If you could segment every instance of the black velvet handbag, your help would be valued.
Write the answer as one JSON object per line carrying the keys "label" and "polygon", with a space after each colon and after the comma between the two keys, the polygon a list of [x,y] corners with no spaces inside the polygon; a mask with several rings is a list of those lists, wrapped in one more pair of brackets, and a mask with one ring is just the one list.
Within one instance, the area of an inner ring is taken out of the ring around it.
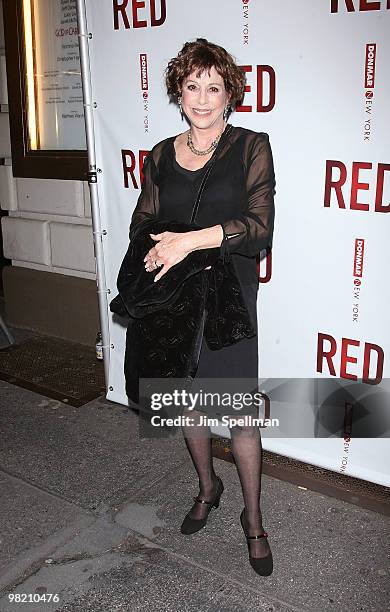
{"label": "black velvet handbag", "polygon": [[[204,249],[192,252],[183,260],[174,266],[154,284],[153,278],[159,271],[146,272],[143,259],[154,243],[148,234],[166,231],[187,231],[195,225],[159,220],[148,220],[133,238],[120,268],[117,283],[119,295],[110,302],[110,310],[119,315],[128,317],[124,368],[126,381],[126,393],[134,402],[139,403],[139,379],[160,378],[187,379],[195,377],[198,362],[202,332],[210,349],[216,350],[254,336],[256,332],[252,324],[232,261],[224,262],[219,255],[219,248]],[[205,270],[210,264],[212,269]]]}

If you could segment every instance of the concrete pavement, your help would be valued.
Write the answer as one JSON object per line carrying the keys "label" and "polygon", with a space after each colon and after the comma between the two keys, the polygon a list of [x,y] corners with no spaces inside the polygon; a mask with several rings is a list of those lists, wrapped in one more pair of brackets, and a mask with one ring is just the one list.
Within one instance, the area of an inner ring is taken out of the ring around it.
{"label": "concrete pavement", "polygon": [[[238,520],[243,504],[238,475],[234,465],[215,458],[216,471],[222,478],[225,488],[219,509],[212,511],[207,526],[194,536],[183,536],[179,530],[182,519],[192,504],[192,496],[197,494],[197,479],[181,433],[162,439],[146,439],[139,435],[138,414],[101,397],[77,409],[1,380],[1,427],[0,472],[1,500],[0,525],[0,611],[55,611],[59,612],[170,611],[225,612],[268,611],[383,611],[389,609],[389,562],[388,551],[389,519],[382,515],[312,491],[263,475],[262,510],[274,558],[274,572],[268,579],[257,576],[248,564],[246,543]],[[33,603],[15,602],[15,595],[24,595],[42,599]],[[50,595],[58,594],[58,601],[44,602]]]}

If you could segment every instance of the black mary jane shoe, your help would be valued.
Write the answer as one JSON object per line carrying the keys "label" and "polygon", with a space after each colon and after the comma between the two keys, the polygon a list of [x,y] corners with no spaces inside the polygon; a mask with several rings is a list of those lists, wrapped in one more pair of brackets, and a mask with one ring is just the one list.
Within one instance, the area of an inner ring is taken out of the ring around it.
{"label": "black mary jane shoe", "polygon": [[180,530],[182,534],[189,535],[195,533],[205,526],[207,522],[208,516],[210,512],[213,507],[218,508],[219,506],[221,496],[224,490],[224,486],[219,476],[217,477],[217,481],[218,479],[216,493],[214,499],[211,501],[207,501],[202,499],[198,497],[193,497],[194,501],[204,504],[209,505],[208,511],[206,515],[203,519],[194,519],[188,513],[185,517]]}
{"label": "black mary jane shoe", "polygon": [[248,524],[244,508],[240,516],[240,520],[245,536],[246,536],[249,553],[249,560],[252,567],[256,573],[262,576],[268,576],[272,574],[273,568],[273,562],[272,551],[270,550],[267,556],[258,558],[250,556],[250,545],[249,540],[256,540],[264,537],[267,538],[269,533],[263,530],[263,533],[253,536],[248,536]]}

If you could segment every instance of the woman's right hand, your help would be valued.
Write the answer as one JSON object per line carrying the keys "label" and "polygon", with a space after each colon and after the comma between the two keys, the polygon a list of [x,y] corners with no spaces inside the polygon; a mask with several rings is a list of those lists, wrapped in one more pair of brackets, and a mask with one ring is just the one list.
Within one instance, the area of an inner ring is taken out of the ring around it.
{"label": "woman's right hand", "polygon": [[154,282],[158,281],[170,268],[183,260],[194,248],[194,240],[190,237],[195,232],[183,232],[179,233],[166,231],[159,234],[150,234],[153,240],[159,241],[148,252],[144,259],[146,271],[153,271],[162,266],[160,271],[154,278]]}

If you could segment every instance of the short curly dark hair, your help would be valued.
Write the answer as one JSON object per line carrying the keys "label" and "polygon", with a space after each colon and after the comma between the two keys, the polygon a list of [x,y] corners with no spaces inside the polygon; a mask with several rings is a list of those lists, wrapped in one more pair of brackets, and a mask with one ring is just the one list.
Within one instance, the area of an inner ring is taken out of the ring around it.
{"label": "short curly dark hair", "polygon": [[242,102],[244,96],[246,83],[246,77],[244,72],[236,63],[235,59],[221,46],[214,44],[203,38],[198,38],[194,41],[185,43],[178,55],[170,60],[165,71],[165,79],[168,95],[177,102],[181,95],[183,81],[196,69],[198,78],[204,70],[210,70],[213,66],[217,72],[223,79],[226,90],[230,98],[230,104],[233,108],[238,104]]}

